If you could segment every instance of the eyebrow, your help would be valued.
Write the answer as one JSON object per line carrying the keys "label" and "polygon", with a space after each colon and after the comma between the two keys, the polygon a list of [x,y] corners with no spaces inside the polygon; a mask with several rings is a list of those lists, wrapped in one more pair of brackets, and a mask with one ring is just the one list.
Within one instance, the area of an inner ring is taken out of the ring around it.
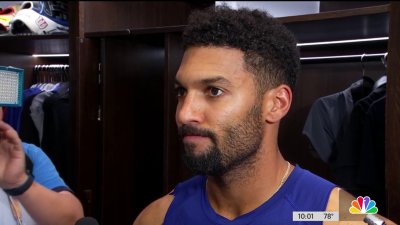
{"label": "eyebrow", "polygon": [[[212,84],[219,83],[226,85],[231,85],[231,82],[225,78],[221,76],[218,76],[214,77],[203,79],[195,82],[201,84],[205,86]],[[179,81],[175,79],[175,85],[183,86]]]}

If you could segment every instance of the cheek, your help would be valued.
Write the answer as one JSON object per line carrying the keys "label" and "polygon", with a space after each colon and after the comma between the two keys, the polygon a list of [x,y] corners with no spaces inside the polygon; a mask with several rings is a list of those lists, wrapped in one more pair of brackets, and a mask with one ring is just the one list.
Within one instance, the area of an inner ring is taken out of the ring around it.
{"label": "cheek", "polygon": [[231,101],[233,102],[223,104],[221,107],[216,107],[218,106],[213,107],[212,113],[210,113],[208,118],[212,118],[213,121],[209,121],[218,125],[218,130],[222,130],[224,128],[222,127],[227,127],[232,126],[241,122],[246,116],[252,105],[248,103],[252,101],[240,101],[236,100],[238,101]]}

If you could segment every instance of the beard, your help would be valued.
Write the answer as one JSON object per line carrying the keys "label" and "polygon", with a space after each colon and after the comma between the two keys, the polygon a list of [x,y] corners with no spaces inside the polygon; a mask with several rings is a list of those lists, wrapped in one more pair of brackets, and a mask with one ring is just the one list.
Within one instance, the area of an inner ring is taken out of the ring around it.
{"label": "beard", "polygon": [[260,104],[257,104],[250,109],[244,119],[234,124],[223,124],[222,126],[223,136],[218,137],[213,131],[199,128],[189,125],[184,125],[179,128],[179,133],[181,137],[188,135],[193,135],[207,137],[211,139],[211,145],[204,150],[202,154],[195,154],[196,143],[184,143],[184,149],[183,160],[189,169],[196,174],[201,174],[215,176],[221,176],[230,171],[236,168],[245,166],[251,164],[253,156],[257,153],[261,143],[263,132],[263,127],[261,113],[261,108]]}

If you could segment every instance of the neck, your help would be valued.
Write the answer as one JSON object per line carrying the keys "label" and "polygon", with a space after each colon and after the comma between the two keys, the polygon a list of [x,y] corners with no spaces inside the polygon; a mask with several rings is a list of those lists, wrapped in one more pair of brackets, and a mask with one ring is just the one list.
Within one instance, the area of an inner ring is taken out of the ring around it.
{"label": "neck", "polygon": [[217,213],[229,219],[233,219],[239,216],[249,212],[255,209],[271,198],[276,191],[281,186],[282,178],[287,177],[292,168],[290,167],[288,172],[288,164],[286,160],[284,160],[277,147],[268,151],[264,148],[255,156],[254,162],[250,163],[244,168],[241,167],[229,172],[225,175],[221,177],[208,177],[207,184],[207,192],[210,204]]}

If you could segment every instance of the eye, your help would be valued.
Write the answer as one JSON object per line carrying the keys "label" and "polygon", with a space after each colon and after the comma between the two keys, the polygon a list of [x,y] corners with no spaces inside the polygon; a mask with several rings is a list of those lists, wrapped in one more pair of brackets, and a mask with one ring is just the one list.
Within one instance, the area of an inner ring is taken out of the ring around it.
{"label": "eye", "polygon": [[176,87],[175,88],[175,93],[177,97],[181,97],[185,95],[186,91],[186,89],[180,86]]}
{"label": "eye", "polygon": [[223,92],[221,89],[213,87],[210,87],[208,91],[209,91],[210,96],[215,97],[219,96],[224,93]]}

